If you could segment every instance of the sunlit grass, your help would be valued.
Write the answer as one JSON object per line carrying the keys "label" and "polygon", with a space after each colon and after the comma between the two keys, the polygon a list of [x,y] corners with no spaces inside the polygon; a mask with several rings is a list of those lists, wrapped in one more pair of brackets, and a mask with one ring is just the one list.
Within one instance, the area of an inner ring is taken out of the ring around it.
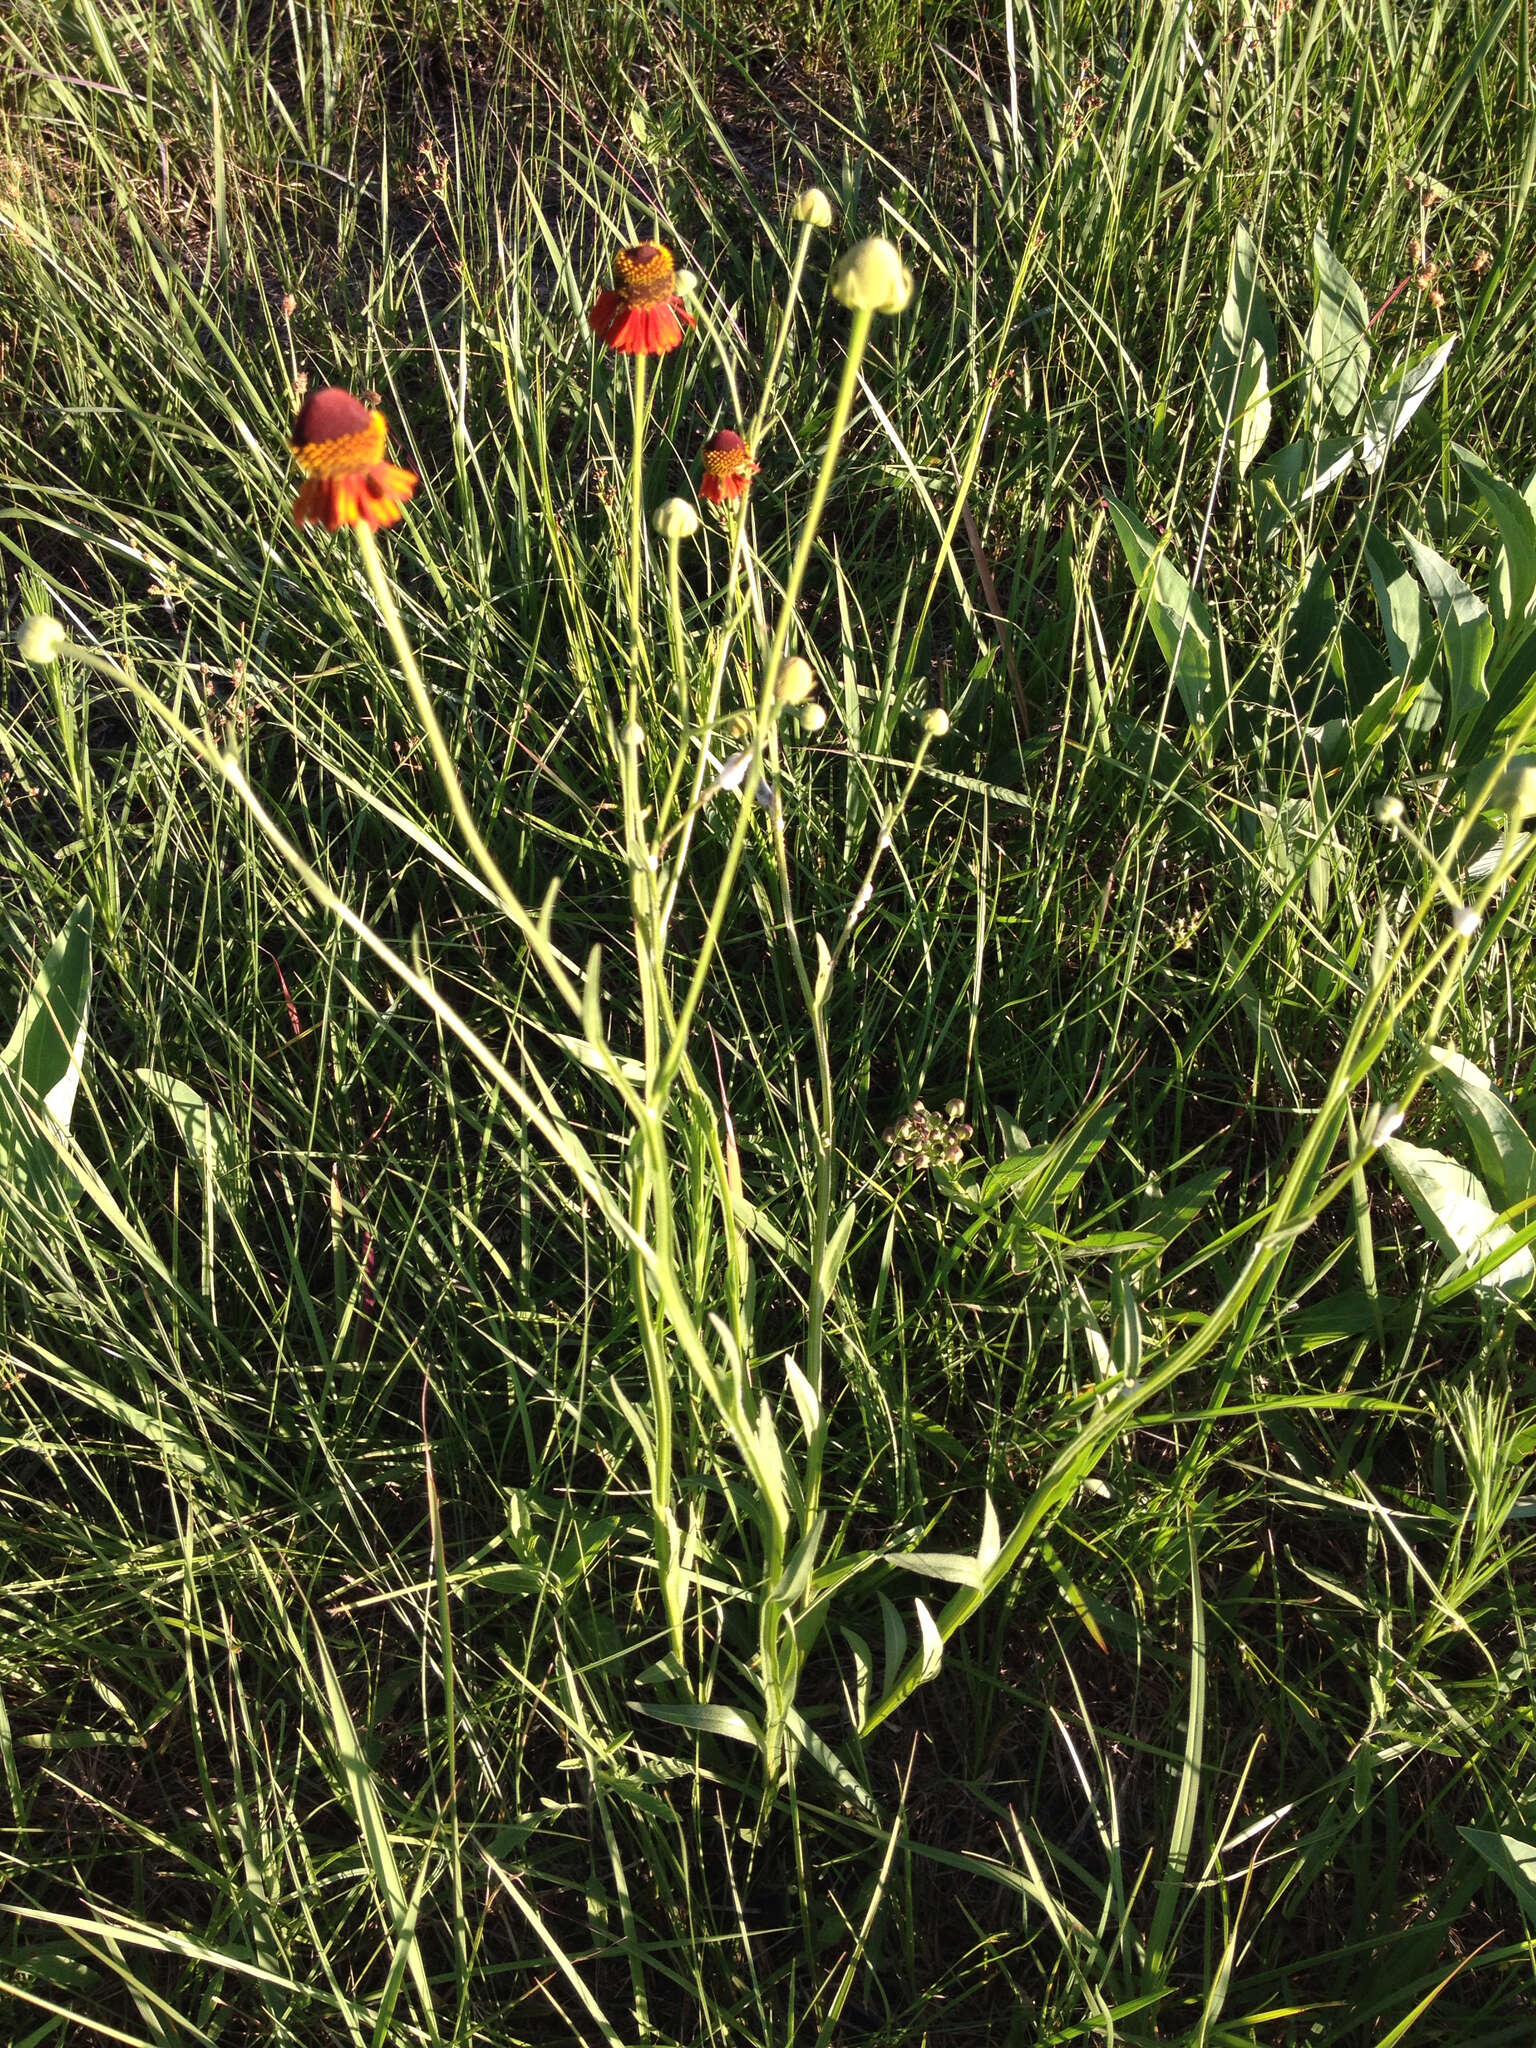
{"label": "sunlit grass", "polygon": [[[6,1125],[4,1610],[0,1955],[18,2042],[861,2042],[1518,2043],[1529,2037],[1529,1374],[1529,1311],[1492,1287],[1508,1238],[1457,1279],[1371,1141],[1390,1134],[1495,1180],[1426,1038],[1477,1063],[1530,1126],[1527,873],[1502,811],[1453,836],[1512,726],[1362,709],[1393,678],[1364,524],[1431,545],[1487,598],[1501,535],[1452,442],[1517,487],[1533,467],[1529,35],[1511,6],[1227,13],[806,8],[660,19],[607,0],[505,27],[497,11],[384,4],[272,13],[79,1],[0,25],[0,530],[10,627],[47,612],[97,658],[33,667],[2,646],[3,1018],[18,1017],[49,945],[84,900],[94,963],[64,1197]],[[1385,467],[1319,491],[1269,534],[1207,374],[1241,222],[1274,326],[1264,460],[1308,433],[1316,228],[1364,294],[1374,374],[1459,338]],[[352,539],[292,529],[295,377],[375,392],[420,488],[381,548],[399,641]],[[648,379],[636,585],[632,380],[586,326],[616,244],[656,236],[695,274],[698,329]],[[900,245],[914,300],[872,326],[819,523],[796,573],[848,353],[837,253],[873,233]],[[1199,732],[1183,634],[1170,661],[1126,567],[1138,530],[1211,607],[1233,695]],[[649,511],[697,491],[701,447],[723,427],[748,433],[760,473],[671,552]],[[806,656],[823,725],[775,705],[775,663]],[[837,212],[830,235],[792,214],[812,180]],[[926,1116],[972,1134],[930,1168]],[[1505,1229],[1529,1228],[1506,1135]],[[1422,673],[1450,686],[1433,620]]]}

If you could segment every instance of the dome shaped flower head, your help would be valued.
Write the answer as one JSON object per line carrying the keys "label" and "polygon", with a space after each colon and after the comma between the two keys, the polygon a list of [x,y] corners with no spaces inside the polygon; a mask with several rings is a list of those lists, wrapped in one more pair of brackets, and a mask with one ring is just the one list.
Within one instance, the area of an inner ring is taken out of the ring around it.
{"label": "dome shaped flower head", "polygon": [[652,514],[652,527],[660,537],[669,541],[679,541],[693,537],[698,532],[701,522],[696,510],[687,500],[674,496],[663,501]]}
{"label": "dome shaped flower head", "polygon": [[645,242],[620,250],[614,260],[613,286],[599,294],[587,317],[597,339],[614,352],[633,355],[661,355],[679,346],[686,328],[695,324],[679,296],[679,279],[670,250],[661,243]]}
{"label": "dome shaped flower head", "polygon": [[370,409],[340,387],[327,387],[309,394],[294,424],[291,451],[306,477],[293,509],[295,524],[322,523],[332,533],[344,526],[366,525],[372,532],[399,521],[419,479],[414,472],[384,461],[388,430],[384,413]]}
{"label": "dome shaped flower head", "polygon": [[800,223],[822,229],[830,228],[833,220],[832,205],[826,193],[820,188],[813,185],[802,190],[795,202],[793,210],[794,218]]}
{"label": "dome shaped flower head", "polygon": [[809,664],[802,656],[792,656],[784,662],[779,672],[775,686],[775,697],[782,705],[795,706],[803,704],[812,696],[816,687],[816,678]]}
{"label": "dome shaped flower head", "polygon": [[41,614],[26,617],[17,639],[17,647],[22,660],[32,666],[49,666],[57,660],[70,639],[66,630],[52,615]]}
{"label": "dome shaped flower head", "polygon": [[911,300],[913,279],[892,242],[878,235],[859,242],[840,256],[833,282],[833,295],[850,310],[899,314]]}
{"label": "dome shaped flower head", "polygon": [[749,479],[757,473],[759,466],[753,459],[749,446],[739,434],[730,429],[721,429],[705,444],[702,454],[703,472],[700,485],[700,496],[707,502],[716,505],[741,499],[745,493]]}

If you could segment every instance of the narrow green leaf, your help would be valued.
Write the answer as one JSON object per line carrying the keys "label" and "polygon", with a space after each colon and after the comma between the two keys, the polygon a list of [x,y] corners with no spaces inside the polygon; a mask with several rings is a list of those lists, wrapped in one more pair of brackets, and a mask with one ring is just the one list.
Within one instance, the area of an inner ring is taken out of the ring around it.
{"label": "narrow green leaf", "polygon": [[235,1207],[242,1181],[242,1158],[238,1130],[223,1111],[206,1103],[189,1083],[152,1068],[137,1068],[134,1074],[172,1115],[187,1151],[226,1206]]}
{"label": "narrow green leaf", "polygon": [[1434,389],[1459,338],[1454,333],[1410,362],[1393,371],[1368,398],[1364,410],[1360,456],[1367,473],[1374,474],[1382,468],[1390,448]]}
{"label": "narrow green leaf", "polygon": [[1404,540],[1438,621],[1450,684],[1451,733],[1454,738],[1487,702],[1485,671],[1495,632],[1490,612],[1445,558],[1404,530]]}
{"label": "narrow green leaf", "polygon": [[[1473,452],[1454,442],[1451,447],[1463,472],[1473,484],[1501,539],[1490,584],[1491,609],[1500,641],[1510,625],[1522,626],[1526,621],[1536,589],[1536,516],[1523,494],[1494,475]],[[1501,646],[1499,667],[1509,649]]]}
{"label": "narrow green leaf", "polygon": [[1107,502],[1111,518],[1161,650],[1171,666],[1173,682],[1190,723],[1198,733],[1204,733],[1227,703],[1228,689],[1224,649],[1210,609],[1169,556],[1167,545],[1127,508],[1111,497]]}
{"label": "narrow green leaf", "polygon": [[80,1076],[90,995],[93,912],[88,898],[79,900],[42,961],[17,1024],[0,1057],[25,1094],[43,1103],[57,1122],[68,1130]]}
{"label": "narrow green leaf", "polygon": [[1507,1884],[1529,1920],[1536,1925],[1536,1834],[1528,1830],[1491,1830],[1462,1826],[1458,1832]]}

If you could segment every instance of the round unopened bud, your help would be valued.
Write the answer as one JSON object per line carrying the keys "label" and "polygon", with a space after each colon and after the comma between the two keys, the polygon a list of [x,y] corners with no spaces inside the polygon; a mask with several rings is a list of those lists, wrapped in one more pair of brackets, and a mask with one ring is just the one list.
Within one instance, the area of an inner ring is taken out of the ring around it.
{"label": "round unopened bud", "polygon": [[794,218],[799,222],[821,229],[827,229],[832,225],[833,217],[832,205],[826,193],[820,187],[808,186],[798,195],[793,208]]}
{"label": "round unopened bud", "polygon": [[803,734],[810,735],[820,731],[828,723],[828,714],[826,708],[819,703],[811,702],[801,705],[796,715],[799,727]]}
{"label": "round unopened bud", "polygon": [[780,670],[775,687],[775,696],[782,705],[799,705],[805,703],[815,690],[816,678],[808,662],[796,655],[786,661]]}
{"label": "round unopened bud", "polygon": [[644,751],[646,737],[643,727],[636,721],[632,720],[625,724],[622,737],[625,746],[637,752]]}
{"label": "round unopened bud", "polygon": [[24,620],[17,643],[22,660],[34,666],[46,666],[56,661],[68,642],[69,636],[65,628],[50,615],[33,615]]}
{"label": "round unopened bud", "polygon": [[674,274],[673,289],[680,296],[688,297],[695,294],[698,282],[696,274],[685,268],[679,268]]}
{"label": "round unopened bud", "polygon": [[925,712],[922,721],[923,731],[931,737],[942,738],[950,731],[950,719],[947,710],[941,706],[934,706]]}
{"label": "round unopened bud", "polygon": [[904,310],[912,295],[913,279],[892,242],[879,236],[863,240],[840,257],[833,282],[833,294],[840,303],[852,310],[896,314]]}
{"label": "round unopened bud", "polygon": [[1389,827],[1399,824],[1405,815],[1403,803],[1399,797],[1391,796],[1380,800],[1375,807],[1375,814],[1378,822]]}
{"label": "round unopened bud", "polygon": [[1474,935],[1481,921],[1480,913],[1468,906],[1460,905],[1452,912],[1450,921],[1453,932],[1459,937],[1469,938]]}
{"label": "round unopened bud", "polygon": [[686,500],[675,496],[662,502],[652,514],[652,525],[655,532],[667,541],[680,541],[694,536],[700,528],[700,518],[695,508]]}

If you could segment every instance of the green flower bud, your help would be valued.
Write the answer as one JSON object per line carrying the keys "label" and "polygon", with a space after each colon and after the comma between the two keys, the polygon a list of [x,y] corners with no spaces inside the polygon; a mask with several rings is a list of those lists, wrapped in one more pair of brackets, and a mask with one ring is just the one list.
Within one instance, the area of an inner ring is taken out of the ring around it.
{"label": "green flower bud", "polygon": [[17,642],[19,654],[24,661],[35,666],[47,666],[56,661],[69,640],[68,632],[57,620],[48,615],[33,615],[24,620]]}
{"label": "green flower bud", "polygon": [[810,735],[819,731],[828,723],[828,714],[825,707],[819,703],[811,702],[802,705],[797,714],[799,728],[803,734]]}
{"label": "green flower bud", "polygon": [[924,713],[922,724],[924,732],[931,737],[940,738],[946,735],[950,729],[950,718],[943,706],[934,706]]}
{"label": "green flower bud", "polygon": [[675,496],[666,500],[656,508],[652,516],[652,525],[655,532],[665,540],[679,541],[693,537],[700,528],[700,516],[687,500]]}
{"label": "green flower bud", "polygon": [[830,228],[834,219],[830,199],[819,187],[809,186],[800,193],[794,204],[793,215],[798,222],[822,229]]}
{"label": "green flower bud", "polygon": [[799,705],[805,703],[815,690],[816,680],[810,665],[803,658],[796,656],[786,661],[780,670],[775,687],[775,696],[782,705]]}
{"label": "green flower bud", "polygon": [[838,263],[833,284],[833,295],[847,308],[897,315],[906,307],[912,295],[913,279],[893,244],[882,236],[865,239],[844,253]]}

